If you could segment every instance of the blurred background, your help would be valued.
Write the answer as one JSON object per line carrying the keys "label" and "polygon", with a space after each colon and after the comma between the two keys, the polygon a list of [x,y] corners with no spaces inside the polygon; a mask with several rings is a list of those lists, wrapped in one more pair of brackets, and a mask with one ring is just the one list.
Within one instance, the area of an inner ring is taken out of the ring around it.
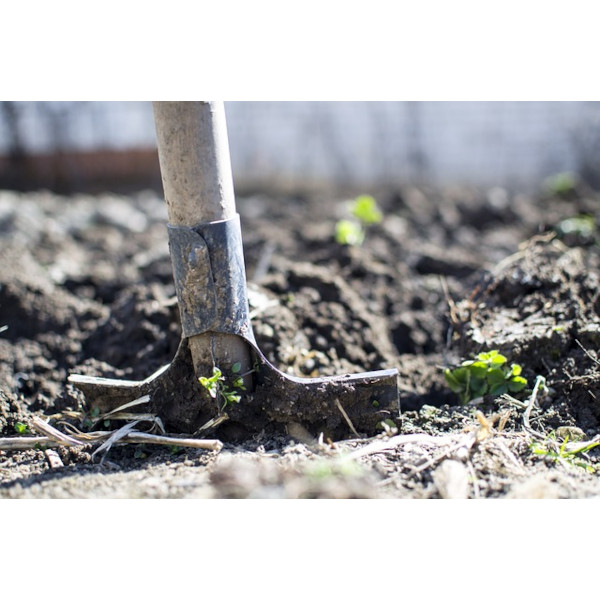
{"label": "blurred background", "polygon": [[[600,102],[225,102],[233,174],[237,192],[304,191],[326,187],[346,190],[394,187],[406,184],[500,186],[516,191],[532,191],[546,178],[561,172],[576,175],[593,188],[600,188]],[[60,193],[161,189],[151,102],[32,102],[0,101],[0,188],[20,190],[48,189]]]}

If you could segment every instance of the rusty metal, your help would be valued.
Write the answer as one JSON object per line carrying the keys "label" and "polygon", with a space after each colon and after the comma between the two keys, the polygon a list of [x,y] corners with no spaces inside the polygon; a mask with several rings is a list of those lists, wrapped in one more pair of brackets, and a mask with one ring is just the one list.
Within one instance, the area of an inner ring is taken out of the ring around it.
{"label": "rusty metal", "polygon": [[245,270],[239,214],[231,219],[198,224],[194,227],[184,227],[168,226],[169,242],[175,287],[179,305],[183,335],[189,337],[209,332],[239,335],[254,343],[254,338],[249,317]]}

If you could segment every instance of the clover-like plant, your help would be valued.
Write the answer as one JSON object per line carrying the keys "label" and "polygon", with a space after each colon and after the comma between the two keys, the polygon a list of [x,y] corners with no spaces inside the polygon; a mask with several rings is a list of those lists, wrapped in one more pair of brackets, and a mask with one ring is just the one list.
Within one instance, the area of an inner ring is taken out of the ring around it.
{"label": "clover-like plant", "polygon": [[507,358],[496,350],[477,354],[475,358],[464,361],[455,369],[446,368],[444,372],[445,379],[451,390],[459,395],[462,404],[466,404],[473,399],[482,397],[486,395],[497,396],[510,392],[515,393],[524,389],[527,385],[527,380],[521,376],[522,368],[519,364],[508,364]]}
{"label": "clover-like plant", "polygon": [[213,373],[211,377],[200,377],[199,382],[207,391],[212,398],[217,399],[223,402],[220,410],[224,410],[228,405],[232,404],[239,403],[241,399],[241,395],[237,390],[245,391],[242,377],[238,374],[241,369],[241,363],[235,363],[232,367],[232,374],[235,375],[232,382],[232,387],[228,384],[225,377],[220,369],[214,365],[213,369]]}

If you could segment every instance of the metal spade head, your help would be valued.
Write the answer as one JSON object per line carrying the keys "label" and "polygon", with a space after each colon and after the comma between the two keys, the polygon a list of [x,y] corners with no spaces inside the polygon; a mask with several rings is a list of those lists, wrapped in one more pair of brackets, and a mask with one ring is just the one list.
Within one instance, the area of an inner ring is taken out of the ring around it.
{"label": "metal spade head", "polygon": [[[241,365],[245,390],[238,405],[226,407],[229,418],[249,430],[262,430],[270,423],[300,423],[310,431],[321,428],[337,436],[357,428],[366,433],[374,433],[379,422],[399,415],[399,400],[396,369],[330,377],[302,378],[287,375],[268,362],[256,344],[249,316],[240,222],[238,214],[231,215],[233,196],[223,197],[232,186],[222,184],[231,177],[224,125],[223,107],[214,103],[160,103],[155,103],[155,117],[161,170],[169,214],[169,244],[182,326],[182,340],[173,361],[143,381],[116,380],[72,374],[68,381],[84,392],[88,402],[104,413],[144,395],[150,395],[152,409],[168,427],[185,432],[196,432],[223,414],[223,404],[199,384],[198,377],[210,375],[215,366],[228,375],[234,364]],[[197,218],[199,214],[217,215],[217,219],[206,221]],[[186,212],[192,198],[196,198],[195,204]]]}

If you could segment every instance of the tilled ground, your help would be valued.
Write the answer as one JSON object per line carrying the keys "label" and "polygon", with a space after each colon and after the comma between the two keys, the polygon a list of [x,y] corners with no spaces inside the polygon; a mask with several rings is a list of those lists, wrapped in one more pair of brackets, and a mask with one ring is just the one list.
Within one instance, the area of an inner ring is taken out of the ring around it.
{"label": "tilled ground", "polygon": [[[220,451],[140,444],[113,445],[107,453],[94,453],[99,444],[51,449],[44,445],[26,450],[0,450],[0,498],[55,497],[347,498],[586,497],[598,495],[596,436],[600,435],[600,324],[598,196],[585,188],[530,197],[501,190],[407,188],[375,193],[384,215],[383,222],[368,229],[363,246],[340,246],[333,237],[336,222],[348,215],[347,197],[317,193],[303,196],[247,196],[238,198],[255,336],[262,351],[280,370],[300,376],[334,375],[395,367],[400,371],[401,414],[390,415],[377,436],[350,426],[335,438],[301,421],[244,431],[215,427],[208,436],[225,442]],[[118,429],[124,422],[107,419],[99,421],[81,393],[66,382],[70,372],[142,380],[173,358],[181,336],[171,272],[164,202],[155,194],[59,197],[46,192],[23,194],[0,192],[0,434],[4,440],[33,435],[37,416],[64,432]],[[529,386],[517,394],[477,399],[463,406],[447,385],[442,371],[481,351],[496,349],[521,366]]]}

